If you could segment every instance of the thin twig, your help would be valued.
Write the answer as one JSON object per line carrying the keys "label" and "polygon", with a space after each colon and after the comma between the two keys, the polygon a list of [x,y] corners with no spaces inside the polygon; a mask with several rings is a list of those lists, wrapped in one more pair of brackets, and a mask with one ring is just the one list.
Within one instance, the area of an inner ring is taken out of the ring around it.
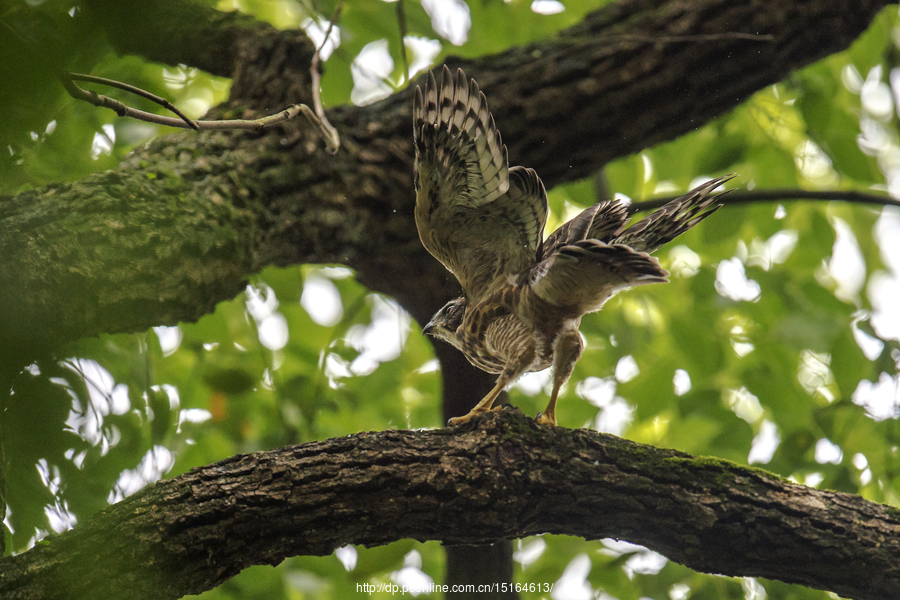
{"label": "thin twig", "polygon": [[209,121],[199,120],[195,121],[163,116],[132,108],[119,101],[92,91],[85,90],[76,85],[71,79],[61,76],[60,80],[68,93],[75,99],[82,100],[98,107],[109,108],[121,117],[128,117],[151,123],[177,128],[201,130],[232,130],[236,129],[251,130],[260,130],[266,127],[289,120],[301,113],[312,121],[316,121],[314,113],[306,105],[293,105],[273,115],[253,120],[221,120]]}
{"label": "thin twig", "polygon": [[736,32],[724,32],[713,34],[703,34],[676,36],[650,36],[628,35],[616,35],[598,38],[604,41],[616,41],[620,40],[627,41],[638,41],[650,43],[675,43],[703,41],[742,40],[760,42],[771,42],[775,40],[775,36],[768,34],[756,34]]}
{"label": "thin twig", "polygon": [[[328,144],[332,144],[332,139],[336,138],[336,132],[325,130],[316,115],[308,106],[300,104],[291,105],[278,113],[254,120],[219,120],[213,121],[191,120],[167,100],[136,87],[116,81],[95,76],[68,72],[56,65],[55,61],[1,19],[0,25],[10,31],[20,42],[26,48],[39,58],[41,63],[59,80],[68,94],[75,99],[87,102],[94,106],[112,109],[117,115],[160,125],[185,129],[190,128],[196,130],[257,130],[287,121],[302,113],[317,129]],[[141,96],[154,102],[177,114],[180,118],[165,117],[130,107],[122,102],[101,94],[83,89],[74,82],[77,80],[106,85]]]}
{"label": "thin twig", "polygon": [[397,5],[397,16],[399,28],[401,55],[406,75],[406,81],[409,81],[412,75],[410,71],[410,67],[407,55],[407,49],[405,43],[405,39],[407,32],[407,26],[404,5],[404,0],[398,0]]}
{"label": "thin twig", "polygon": [[340,139],[336,130],[327,119],[321,100],[319,66],[321,50],[328,41],[334,26],[343,8],[344,0],[340,0],[333,16],[330,21],[323,40],[317,49],[312,59],[310,68],[313,99],[315,110],[315,115],[310,115],[305,113],[310,122],[317,127],[321,135],[326,141],[326,149],[331,154],[336,154],[340,145]]}
{"label": "thin twig", "polygon": [[[775,202],[785,200],[841,201],[850,203],[871,204],[875,205],[900,207],[900,201],[887,196],[851,190],[843,191],[811,191],[795,189],[768,189],[764,190],[735,190],[722,197],[721,203],[727,205],[747,204],[757,202]],[[677,195],[648,201],[638,202],[629,206],[628,210],[629,214],[658,208],[675,199]]]}
{"label": "thin twig", "polygon": [[109,86],[115,88],[143,97],[156,103],[179,116],[189,127],[195,130],[200,130],[193,121],[185,115],[174,105],[166,99],[155,95],[142,89],[121,82],[91,75],[75,73],[69,73],[68,76],[71,80],[91,82]]}
{"label": "thin twig", "polygon": [[562,43],[575,44],[598,42],[608,46],[620,42],[637,42],[645,44],[674,43],[701,42],[712,42],[730,40],[741,40],[755,42],[775,42],[775,36],[770,34],[757,34],[737,32],[724,32],[720,33],[664,36],[647,36],[627,34],[622,34],[594,37],[586,37],[577,35],[561,38]]}

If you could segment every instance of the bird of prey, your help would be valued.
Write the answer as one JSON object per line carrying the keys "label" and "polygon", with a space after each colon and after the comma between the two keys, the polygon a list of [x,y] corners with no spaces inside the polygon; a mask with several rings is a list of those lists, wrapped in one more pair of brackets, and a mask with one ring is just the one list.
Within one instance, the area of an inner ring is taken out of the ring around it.
{"label": "bird of prey", "polygon": [[439,87],[430,71],[423,91],[416,87],[414,106],[416,224],[423,246],[457,278],[465,294],[445,304],[423,331],[458,348],[475,367],[499,375],[495,387],[465,416],[449,420],[451,425],[461,424],[491,409],[498,395],[522,374],[553,367],[553,387],[548,407],[535,418],[541,424],[556,425],[556,403],[561,386],[567,381],[584,349],[579,327],[583,314],[598,311],[617,292],[640,285],[667,282],[668,273],[650,253],[702,221],[721,206],[711,192],[734,175],[711,180],[666,205],[629,228],[627,206],[617,201],[604,201],[590,207],[543,239],[548,207],[545,189],[535,170],[518,166],[509,167],[506,149],[479,86],[459,69],[454,77],[445,65]]}

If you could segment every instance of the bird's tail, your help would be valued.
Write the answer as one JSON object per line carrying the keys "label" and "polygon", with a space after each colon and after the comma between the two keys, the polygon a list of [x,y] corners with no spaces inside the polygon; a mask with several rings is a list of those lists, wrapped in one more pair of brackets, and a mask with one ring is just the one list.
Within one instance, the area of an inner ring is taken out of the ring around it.
{"label": "bird's tail", "polygon": [[715,204],[727,191],[712,195],[710,193],[724,183],[734,178],[736,174],[730,174],[707,182],[670,202],[616,236],[610,243],[627,245],[636,250],[651,253],[696,225],[721,207],[721,204]]}

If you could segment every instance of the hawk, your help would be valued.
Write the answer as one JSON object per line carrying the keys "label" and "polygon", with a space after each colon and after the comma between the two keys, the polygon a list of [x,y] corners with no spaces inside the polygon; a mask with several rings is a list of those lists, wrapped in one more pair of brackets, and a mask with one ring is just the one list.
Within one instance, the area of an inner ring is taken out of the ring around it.
{"label": "hawk", "polygon": [[635,286],[667,282],[668,273],[650,253],[708,217],[721,206],[711,192],[734,175],[711,180],[666,205],[629,228],[627,206],[619,201],[603,201],[588,208],[544,239],[543,232],[548,210],[546,191],[534,169],[508,165],[507,152],[483,94],[474,80],[468,80],[461,68],[454,77],[445,65],[440,87],[429,71],[423,92],[417,85],[413,112],[416,159],[414,170],[416,194],[415,220],[422,245],[457,278],[465,294],[447,303],[424,328],[425,333],[457,347],[475,367],[499,375],[494,387],[466,416],[450,419],[450,425],[462,424],[489,410],[503,389],[523,374],[553,367],[553,387],[548,407],[535,418],[541,424],[556,425],[556,403],[561,386],[567,381],[584,349],[579,327],[583,315],[600,310],[615,293]]}

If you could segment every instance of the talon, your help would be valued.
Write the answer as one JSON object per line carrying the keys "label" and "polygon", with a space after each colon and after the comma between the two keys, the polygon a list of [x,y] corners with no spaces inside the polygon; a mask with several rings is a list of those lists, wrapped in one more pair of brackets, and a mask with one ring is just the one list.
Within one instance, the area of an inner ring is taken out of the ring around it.
{"label": "talon", "polygon": [[475,411],[474,409],[467,414],[463,416],[450,418],[446,424],[451,427],[464,424],[481,415],[484,411]]}
{"label": "talon", "polygon": [[535,416],[535,422],[539,424],[552,426],[554,427],[558,425],[555,418],[550,417],[545,415],[542,411]]}

